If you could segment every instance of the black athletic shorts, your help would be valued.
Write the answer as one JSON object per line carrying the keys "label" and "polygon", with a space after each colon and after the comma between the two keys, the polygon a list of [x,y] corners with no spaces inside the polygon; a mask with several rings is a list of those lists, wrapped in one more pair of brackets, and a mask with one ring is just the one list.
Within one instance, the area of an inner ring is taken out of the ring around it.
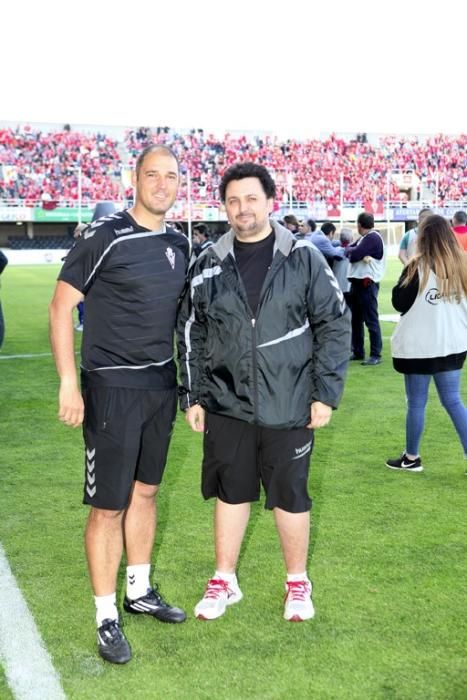
{"label": "black athletic shorts", "polygon": [[161,482],[166,462],[169,445],[176,413],[176,389],[162,390],[147,390],[117,387],[100,386],[84,388],[83,393],[85,412],[83,428],[85,447],[85,468],[84,503],[99,508],[122,511],[128,504],[134,480],[157,486]]}
{"label": "black athletic shorts", "polygon": [[309,511],[311,507],[311,500],[308,494],[307,485],[313,441],[313,431],[307,428],[287,429],[272,429],[249,424],[243,421],[211,413],[205,415],[204,454],[202,472],[202,493],[205,499],[217,497],[224,502],[234,504],[256,501],[260,498],[260,483],[263,484],[266,494],[265,508],[270,509],[278,507],[288,512],[296,513]]}

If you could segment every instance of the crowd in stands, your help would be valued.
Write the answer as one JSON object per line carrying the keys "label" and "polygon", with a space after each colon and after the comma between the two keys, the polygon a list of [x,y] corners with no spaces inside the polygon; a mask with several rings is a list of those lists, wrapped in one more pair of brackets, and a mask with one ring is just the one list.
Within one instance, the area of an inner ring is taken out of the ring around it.
{"label": "crowd in stands", "polygon": [[[218,205],[218,185],[224,169],[236,161],[249,160],[263,164],[274,174],[279,194],[283,201],[288,201],[291,187],[294,200],[312,205],[317,202],[325,202],[329,208],[339,208],[341,181],[343,177],[345,203],[358,203],[367,210],[377,210],[387,199],[388,173],[412,171],[434,193],[436,188],[439,204],[467,198],[467,136],[438,135],[425,139],[391,136],[381,137],[377,146],[362,138],[349,140],[333,135],[323,140],[281,140],[270,135],[254,136],[227,134],[221,139],[197,129],[181,133],[165,127],[128,130],[122,144],[102,134],[86,135],[67,128],[57,132],[44,132],[25,127],[20,129],[0,128],[0,200],[17,199],[42,202],[44,206],[78,199],[78,166],[82,174],[82,201],[122,199],[123,194],[120,174],[123,165],[132,166],[142,148],[150,143],[165,143],[174,149],[185,172],[190,171],[191,200]],[[390,199],[397,202],[401,199],[398,184],[390,178]],[[187,180],[183,179],[181,197],[186,196]],[[127,181],[125,195],[131,198],[131,189]]]}
{"label": "crowd in stands", "polygon": [[[235,162],[249,160],[265,165],[274,175],[282,200],[288,199],[291,184],[294,199],[301,202],[325,201],[328,205],[338,207],[340,203],[340,180],[342,174],[346,203],[360,202],[365,209],[370,210],[387,199],[387,173],[412,172],[435,192],[437,186],[439,203],[467,198],[467,134],[456,137],[440,135],[424,140],[394,136],[381,137],[378,146],[372,145],[364,138],[348,140],[332,135],[325,140],[285,141],[269,136],[249,138],[245,136],[228,134],[221,140],[198,129],[184,134],[175,132],[166,127],[154,130],[142,129],[127,131],[126,146],[133,162],[142,147],[150,143],[165,143],[173,148],[184,167],[190,171],[192,198],[217,202],[217,188],[224,169]],[[399,187],[391,177],[389,198],[394,202],[400,199]]]}
{"label": "crowd in stands", "polygon": [[57,132],[45,132],[27,127],[22,129],[0,128],[0,199],[23,199],[26,206],[30,203],[42,202],[46,209],[48,205],[59,204],[63,201],[78,200],[79,196],[78,169],[81,168],[81,196],[83,202],[117,198],[121,196],[120,173],[122,165],[117,148],[118,144],[103,134],[98,133],[91,136],[65,128]]}

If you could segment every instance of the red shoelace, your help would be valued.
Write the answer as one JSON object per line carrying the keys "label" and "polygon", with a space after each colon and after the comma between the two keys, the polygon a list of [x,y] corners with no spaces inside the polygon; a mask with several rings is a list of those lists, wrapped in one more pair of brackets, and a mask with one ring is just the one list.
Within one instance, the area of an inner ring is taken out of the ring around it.
{"label": "red shoelace", "polygon": [[212,598],[216,599],[224,592],[228,594],[229,588],[228,582],[222,579],[212,579],[208,581],[204,596],[206,598]]}
{"label": "red shoelace", "polygon": [[286,584],[287,586],[286,599],[290,596],[291,600],[298,601],[305,601],[309,596],[310,592],[309,585],[307,581],[287,581]]}

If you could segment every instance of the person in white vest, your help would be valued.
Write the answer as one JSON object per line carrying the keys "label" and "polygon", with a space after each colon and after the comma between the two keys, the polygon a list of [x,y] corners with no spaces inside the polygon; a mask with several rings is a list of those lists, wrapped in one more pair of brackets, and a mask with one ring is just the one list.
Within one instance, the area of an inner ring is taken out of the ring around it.
{"label": "person in white vest", "polygon": [[419,447],[424,428],[425,411],[430,381],[433,377],[441,403],[448,413],[460,439],[465,456],[467,456],[467,410],[462,401],[460,391],[461,372],[467,353],[467,256],[457,242],[449,223],[440,215],[429,215],[420,224],[417,240],[417,251],[413,259],[408,263],[392,293],[393,308],[403,313],[391,340],[394,369],[404,375],[407,402],[406,435],[405,449],[400,457],[386,460],[386,467],[403,471],[421,472],[423,467],[419,451]]}
{"label": "person in white vest", "polygon": [[[386,250],[380,233],[374,229],[374,218],[372,214],[364,212],[358,216],[357,226],[360,237],[357,241],[346,248],[345,253],[350,262],[348,277],[351,283],[350,298],[350,306],[352,313],[352,351],[351,360],[361,360],[361,364],[366,366],[377,365],[381,363],[382,341],[378,312],[378,302],[379,282],[383,278],[386,264]],[[364,324],[368,329],[370,344],[370,355],[365,361],[364,344]]]}

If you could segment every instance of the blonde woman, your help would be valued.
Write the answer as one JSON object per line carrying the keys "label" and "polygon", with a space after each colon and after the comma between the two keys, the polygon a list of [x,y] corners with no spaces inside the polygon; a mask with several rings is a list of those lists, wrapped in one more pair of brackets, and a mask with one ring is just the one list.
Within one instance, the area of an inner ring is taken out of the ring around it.
{"label": "blonde woman", "polygon": [[402,314],[391,341],[394,368],[404,375],[407,405],[405,450],[399,458],[387,459],[386,466],[402,471],[421,472],[423,467],[419,451],[419,447],[424,428],[424,419],[430,381],[433,377],[441,403],[448,413],[460,439],[464,452],[467,457],[467,412],[460,395],[461,372],[467,352],[467,255],[459,245],[448,222],[440,215],[429,215],[420,224],[417,240],[417,252],[407,265],[392,292],[393,307]]}

